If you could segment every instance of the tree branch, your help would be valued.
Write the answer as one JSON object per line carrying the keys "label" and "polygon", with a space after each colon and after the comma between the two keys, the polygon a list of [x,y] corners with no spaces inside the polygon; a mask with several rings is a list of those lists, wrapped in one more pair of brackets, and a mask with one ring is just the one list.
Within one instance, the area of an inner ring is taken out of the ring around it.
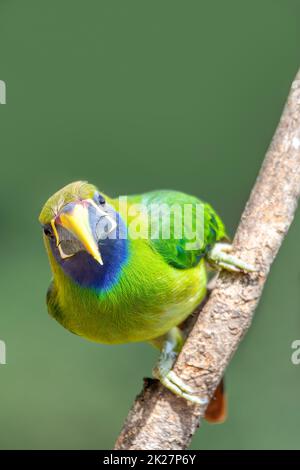
{"label": "tree branch", "polygon": [[[216,286],[198,318],[173,369],[183,380],[194,388],[201,397],[211,398],[229,362],[250,325],[272,263],[289,228],[294,216],[300,191],[300,70],[293,84],[279,124],[240,222],[233,244],[234,252],[247,262],[251,263],[259,270],[251,275],[233,274],[222,271],[218,278]],[[129,414],[114,449],[174,450],[187,448],[199,424],[199,420],[204,416],[205,407],[191,404],[171,393],[155,381],[145,386],[143,391],[137,398]]]}

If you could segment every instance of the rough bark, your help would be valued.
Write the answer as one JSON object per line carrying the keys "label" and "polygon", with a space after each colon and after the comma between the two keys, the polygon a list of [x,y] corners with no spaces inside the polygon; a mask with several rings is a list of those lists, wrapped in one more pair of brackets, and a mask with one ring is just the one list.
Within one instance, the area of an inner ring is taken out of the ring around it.
{"label": "rough bark", "polygon": [[[294,216],[300,191],[300,71],[293,83],[280,121],[243,214],[233,243],[234,253],[257,268],[257,272],[250,274],[233,274],[222,271],[219,276],[215,287],[197,320],[174,367],[175,372],[196,390],[201,397],[211,398],[224,373],[225,369],[250,325],[272,263],[291,224]],[[175,396],[155,381],[146,383],[143,391],[137,398],[129,414],[114,449],[126,449],[167,450],[185,449],[189,444],[205,412],[205,406],[200,407]]]}

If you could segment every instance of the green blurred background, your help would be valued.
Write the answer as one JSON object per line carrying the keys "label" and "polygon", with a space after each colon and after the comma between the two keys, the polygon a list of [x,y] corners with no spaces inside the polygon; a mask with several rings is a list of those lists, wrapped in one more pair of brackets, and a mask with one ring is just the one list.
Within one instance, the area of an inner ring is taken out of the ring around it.
{"label": "green blurred background", "polygon": [[[50,275],[37,218],[45,199],[63,185],[77,179],[87,179],[112,195],[162,188],[173,188],[198,195],[211,202],[222,215],[233,234],[280,115],[289,87],[300,63],[300,0],[242,0],[212,1],[146,0],[82,1],[0,0],[0,78],[7,84],[7,105],[0,105],[0,175],[1,253],[0,338],[7,343],[7,365],[0,366],[0,448],[111,448],[135,396],[141,390],[142,376],[149,376],[157,353],[145,344],[110,346],[92,344],[67,332],[46,314],[45,295]],[[300,217],[297,217],[274,265],[252,328],[230,365],[227,375],[229,418],[225,425],[203,425],[193,440],[192,449],[300,448],[299,425],[300,368],[291,364],[291,341],[300,338],[300,260],[299,251]]]}

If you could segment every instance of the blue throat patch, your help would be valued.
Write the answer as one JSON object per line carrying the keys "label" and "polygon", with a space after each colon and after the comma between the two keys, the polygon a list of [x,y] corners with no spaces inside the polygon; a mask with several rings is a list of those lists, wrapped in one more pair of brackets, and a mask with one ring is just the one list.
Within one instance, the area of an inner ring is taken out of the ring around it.
{"label": "blue throat patch", "polygon": [[118,282],[122,269],[128,258],[128,243],[126,226],[118,213],[116,219],[117,224],[116,235],[114,238],[106,238],[98,242],[101,255],[104,265],[100,265],[91,255],[84,251],[79,252],[71,258],[62,259],[55,248],[54,254],[55,258],[62,267],[65,273],[73,279],[78,284],[83,287],[90,288],[100,291],[106,291],[112,288]]}

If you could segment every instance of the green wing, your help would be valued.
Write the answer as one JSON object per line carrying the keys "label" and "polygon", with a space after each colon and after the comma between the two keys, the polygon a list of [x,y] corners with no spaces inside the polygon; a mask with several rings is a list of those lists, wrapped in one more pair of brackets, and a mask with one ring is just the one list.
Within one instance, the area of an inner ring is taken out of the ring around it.
{"label": "green wing", "polygon": [[211,206],[195,197],[180,192],[172,191],[154,191],[142,195],[141,202],[146,205],[151,216],[150,220],[154,222],[155,229],[153,234],[153,225],[149,231],[151,237],[150,242],[154,249],[162,255],[168,264],[180,269],[190,268],[196,266],[210,248],[218,241],[226,237],[225,227],[220,218]]}

